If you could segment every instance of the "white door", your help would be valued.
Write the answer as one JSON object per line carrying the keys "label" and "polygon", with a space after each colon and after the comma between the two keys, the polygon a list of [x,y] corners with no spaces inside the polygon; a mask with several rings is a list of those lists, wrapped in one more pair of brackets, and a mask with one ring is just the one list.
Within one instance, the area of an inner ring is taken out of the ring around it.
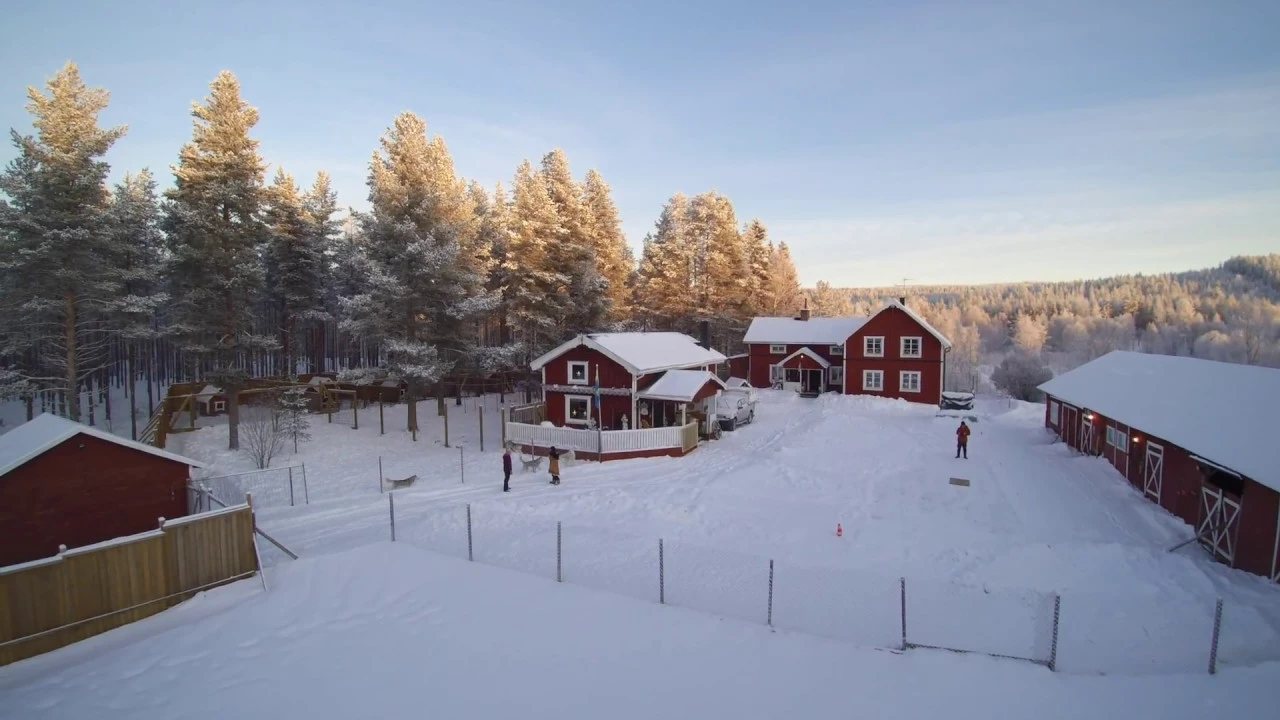
{"label": "white door", "polygon": [[1081,418],[1079,448],[1081,452],[1091,455],[1095,454],[1094,449],[1094,441],[1093,424],[1087,415],[1082,415]]}
{"label": "white door", "polygon": [[1148,442],[1144,465],[1143,482],[1144,494],[1154,499],[1158,505],[1161,501],[1161,496],[1163,465],[1163,447],[1155,443]]}
{"label": "white door", "polygon": [[1234,551],[1240,506],[1239,501],[1224,493],[1218,487],[1205,483],[1202,487],[1202,497],[1201,520],[1197,532],[1198,541],[1214,555],[1223,559],[1233,565]]}

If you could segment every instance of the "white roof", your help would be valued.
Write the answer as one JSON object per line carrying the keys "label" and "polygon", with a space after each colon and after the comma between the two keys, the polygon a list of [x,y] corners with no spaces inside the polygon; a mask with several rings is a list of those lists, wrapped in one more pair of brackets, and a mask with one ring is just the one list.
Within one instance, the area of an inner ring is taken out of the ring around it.
{"label": "white roof", "polygon": [[1280,404],[1280,370],[1182,357],[1115,351],[1042,384],[1039,389],[1058,399],[1092,411],[1179,446],[1188,451],[1280,491],[1280,444],[1277,440],[1274,417]]}
{"label": "white roof", "polygon": [[83,434],[124,446],[197,468],[203,468],[203,464],[191,459],[170,453],[150,445],[125,439],[107,432],[71,421],[46,412],[0,436],[0,477],[6,474],[77,434]]}
{"label": "white roof", "polygon": [[212,400],[214,395],[223,394],[223,390],[208,383],[197,395],[197,401],[203,404],[207,404]]}
{"label": "white roof", "polygon": [[798,356],[806,356],[818,363],[824,370],[829,368],[830,364],[827,360],[816,354],[807,347],[801,347],[777,363],[777,365],[784,365],[792,359]]}
{"label": "white roof", "polygon": [[714,374],[704,370],[677,370],[668,370],[656,381],[646,389],[638,393],[638,397],[655,400],[668,400],[688,402],[692,402],[695,395],[709,382],[713,382],[718,385],[720,389],[724,389],[726,385]]}
{"label": "white roof", "polygon": [[621,333],[600,333],[578,336],[564,343],[531,363],[531,370],[539,370],[552,360],[575,347],[584,346],[597,350],[614,360],[634,374],[642,374],[664,370],[718,364],[726,360],[725,356],[718,352],[701,347],[692,337],[681,333],[669,332],[625,332]]}
{"label": "white roof", "polygon": [[730,377],[726,382],[726,388],[740,388],[751,387],[749,381],[745,379],[736,377]]}
{"label": "white roof", "polygon": [[753,319],[744,338],[745,343],[841,345],[864,324],[869,318],[857,316],[846,317],[822,317],[803,320],[787,317],[757,317]]}

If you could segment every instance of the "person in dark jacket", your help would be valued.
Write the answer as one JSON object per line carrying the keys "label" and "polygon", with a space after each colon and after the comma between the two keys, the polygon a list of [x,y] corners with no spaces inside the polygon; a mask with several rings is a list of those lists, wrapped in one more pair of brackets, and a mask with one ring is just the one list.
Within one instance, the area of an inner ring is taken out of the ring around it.
{"label": "person in dark jacket", "polygon": [[505,449],[503,454],[504,492],[509,492],[509,483],[513,468],[513,463],[509,444]]}
{"label": "person in dark jacket", "polygon": [[560,485],[559,468],[559,460],[560,454],[557,448],[552,446],[549,452],[549,471],[552,477],[550,484],[555,485]]}
{"label": "person in dark jacket", "polygon": [[970,429],[964,421],[962,421],[956,432],[957,442],[956,458],[960,458],[962,451],[965,459],[967,459],[967,441],[970,434]]}

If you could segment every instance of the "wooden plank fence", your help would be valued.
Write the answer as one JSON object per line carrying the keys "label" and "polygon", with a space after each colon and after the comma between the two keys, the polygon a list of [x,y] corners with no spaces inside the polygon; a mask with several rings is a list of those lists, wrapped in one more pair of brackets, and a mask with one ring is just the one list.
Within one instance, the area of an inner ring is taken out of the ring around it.
{"label": "wooden plank fence", "polygon": [[153,615],[187,599],[196,592],[252,576],[261,570],[254,540],[254,520],[251,505],[247,503],[222,510],[161,522],[156,530],[65,551],[51,558],[0,568],[0,666],[50,651]]}

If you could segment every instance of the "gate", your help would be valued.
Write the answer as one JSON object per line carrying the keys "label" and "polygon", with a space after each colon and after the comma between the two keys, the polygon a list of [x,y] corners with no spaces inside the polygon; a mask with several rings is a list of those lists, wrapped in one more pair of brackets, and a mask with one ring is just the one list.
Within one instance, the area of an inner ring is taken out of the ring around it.
{"label": "gate", "polygon": [[1143,480],[1143,486],[1144,494],[1154,500],[1159,505],[1161,501],[1163,466],[1163,446],[1148,441],[1144,465]]}
{"label": "gate", "polygon": [[1216,557],[1226,560],[1228,564],[1233,564],[1234,553],[1240,508],[1240,501],[1224,493],[1222,489],[1206,482],[1202,486],[1201,520],[1197,532],[1197,540]]}

